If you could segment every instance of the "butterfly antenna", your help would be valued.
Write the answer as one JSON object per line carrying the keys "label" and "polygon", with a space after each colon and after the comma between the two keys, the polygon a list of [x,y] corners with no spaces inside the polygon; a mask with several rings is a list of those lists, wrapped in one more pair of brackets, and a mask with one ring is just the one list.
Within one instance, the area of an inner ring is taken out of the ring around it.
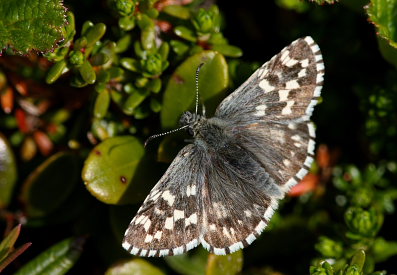
{"label": "butterfly antenna", "polygon": [[158,137],[159,137],[169,134],[176,132],[183,129],[187,128],[190,125],[186,125],[184,126],[183,126],[179,128],[171,130],[167,132],[162,133],[153,135],[146,139],[145,144],[144,142],[144,147],[146,147],[149,142],[150,141]]}
{"label": "butterfly antenna", "polygon": [[198,112],[199,95],[199,73],[201,68],[204,64],[205,63],[201,63],[197,68],[196,73],[196,80],[195,78],[196,82],[196,106],[195,113],[197,116]]}

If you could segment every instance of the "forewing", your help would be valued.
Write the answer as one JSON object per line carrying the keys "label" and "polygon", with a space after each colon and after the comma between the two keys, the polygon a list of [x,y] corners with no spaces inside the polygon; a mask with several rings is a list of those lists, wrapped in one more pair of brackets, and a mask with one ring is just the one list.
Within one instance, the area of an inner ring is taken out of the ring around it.
{"label": "forewing", "polygon": [[283,193],[268,173],[256,159],[254,155],[243,148],[237,143],[230,141],[226,145],[219,148],[213,153],[209,155],[211,166],[208,170],[202,192],[203,205],[205,205],[202,216],[202,231],[201,242],[206,249],[213,253],[220,255],[228,254],[247,246],[255,240],[267,225],[274,211],[277,207],[278,201],[283,195]]}
{"label": "forewing", "polygon": [[203,155],[195,145],[190,144],[183,148],[179,153],[163,176],[152,190],[131,222],[125,233],[123,243],[123,247],[132,254],[142,256],[161,256],[181,254],[191,249],[199,244],[199,233],[198,222],[201,216],[200,200],[198,196],[204,173],[203,168],[200,164]]}
{"label": "forewing", "polygon": [[248,150],[253,152],[262,165],[284,192],[301,180],[307,173],[313,160],[315,130],[309,120],[322,88],[324,71],[324,66],[320,49],[310,36],[296,40],[260,68],[242,85],[224,100],[217,109],[216,116],[228,122],[230,126],[225,130],[229,135],[235,138]]}
{"label": "forewing", "polygon": [[324,66],[321,53],[318,46],[310,36],[296,40],[254,72],[252,76],[230,95],[221,102],[217,109],[215,116],[224,119],[231,120],[237,123],[289,120],[304,119],[308,120],[320,94],[323,82]]}

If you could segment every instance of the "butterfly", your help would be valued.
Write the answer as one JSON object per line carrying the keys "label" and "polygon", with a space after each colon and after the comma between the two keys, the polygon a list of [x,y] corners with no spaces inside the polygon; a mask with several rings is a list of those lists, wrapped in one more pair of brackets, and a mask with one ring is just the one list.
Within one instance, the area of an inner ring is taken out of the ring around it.
{"label": "butterfly", "polygon": [[219,255],[229,254],[250,245],[263,232],[283,196],[308,173],[313,160],[315,144],[315,130],[310,118],[320,95],[323,82],[324,66],[319,46],[308,36],[296,40],[255,71],[243,84],[221,102],[212,118],[207,118],[196,113],[185,112],[180,119],[181,124],[193,137],[193,142],[185,146],[177,155],[165,173],[151,191],[126,230],[122,246],[133,255],[154,257],[181,254],[201,244],[210,252]]}

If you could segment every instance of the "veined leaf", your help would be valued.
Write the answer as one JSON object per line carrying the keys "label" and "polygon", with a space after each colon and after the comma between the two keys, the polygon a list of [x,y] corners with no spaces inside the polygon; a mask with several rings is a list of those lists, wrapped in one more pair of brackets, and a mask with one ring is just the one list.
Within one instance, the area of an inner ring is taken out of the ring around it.
{"label": "veined leaf", "polygon": [[2,0],[0,6],[0,49],[11,47],[20,54],[24,54],[32,50],[47,52],[54,48],[57,42],[62,40],[64,37],[63,29],[66,23],[66,10],[61,1],[57,0]]}
{"label": "veined leaf", "polygon": [[389,42],[389,44],[395,48],[397,48],[397,0],[371,0],[371,3],[367,7],[367,11],[369,18],[377,28],[378,34]]}
{"label": "veined leaf", "polygon": [[59,275],[64,274],[73,266],[80,256],[85,239],[83,238],[69,238],[54,245],[45,251],[40,254],[17,271],[14,275]]}

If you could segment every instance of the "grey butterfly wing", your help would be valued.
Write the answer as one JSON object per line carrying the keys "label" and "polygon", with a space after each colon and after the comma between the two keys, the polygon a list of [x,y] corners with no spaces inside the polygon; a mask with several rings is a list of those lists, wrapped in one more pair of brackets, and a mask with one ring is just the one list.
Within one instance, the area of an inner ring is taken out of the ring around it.
{"label": "grey butterfly wing", "polygon": [[248,150],[254,153],[258,160],[280,187],[285,192],[305,176],[313,160],[315,129],[309,120],[322,88],[324,71],[324,66],[319,47],[310,36],[295,41],[284,49],[261,67],[244,83],[240,87],[221,102],[217,109],[215,116],[229,122],[226,132],[237,140]]}
{"label": "grey butterfly wing", "polygon": [[243,148],[236,141],[232,140],[223,141],[224,145],[213,151],[209,150],[207,155],[208,159],[207,163],[212,163],[207,169],[206,180],[203,185],[201,197],[205,206],[202,211],[201,234],[201,242],[204,247],[211,252],[220,255],[231,253],[249,245],[255,240],[267,225],[274,211],[277,207],[277,202],[283,195],[274,181],[256,159],[255,155]]}
{"label": "grey butterfly wing", "polygon": [[199,244],[199,238],[200,234],[198,224],[201,215],[200,212],[201,207],[198,195],[203,176],[203,171],[201,171],[202,153],[195,146],[191,144],[184,147],[178,154],[162,177],[152,190],[131,222],[125,233],[123,243],[123,247],[132,254],[142,256],[161,256],[181,254],[193,248]]}

